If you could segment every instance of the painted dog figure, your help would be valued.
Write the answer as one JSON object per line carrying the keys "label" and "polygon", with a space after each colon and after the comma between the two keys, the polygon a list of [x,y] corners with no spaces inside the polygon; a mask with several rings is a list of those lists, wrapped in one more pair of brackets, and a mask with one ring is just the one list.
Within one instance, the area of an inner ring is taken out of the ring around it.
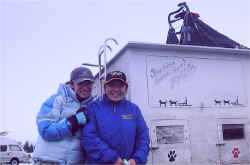
{"label": "painted dog figure", "polygon": [[167,101],[164,101],[160,99],[159,101],[160,105],[160,108],[162,104],[163,105],[166,107],[167,103]]}

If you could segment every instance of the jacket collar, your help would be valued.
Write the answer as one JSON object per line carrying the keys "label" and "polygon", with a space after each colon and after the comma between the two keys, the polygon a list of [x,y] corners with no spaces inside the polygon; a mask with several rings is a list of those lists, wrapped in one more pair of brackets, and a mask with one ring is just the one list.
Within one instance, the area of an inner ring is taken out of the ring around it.
{"label": "jacket collar", "polygon": [[115,102],[109,99],[106,95],[105,93],[103,96],[103,102],[109,104],[121,104],[125,102],[126,100],[126,98],[124,98],[121,100],[117,102]]}
{"label": "jacket collar", "polygon": [[73,89],[71,89],[68,85],[64,84],[60,84],[58,91],[57,91],[59,95],[60,95],[66,100],[77,100],[76,95]]}
{"label": "jacket collar", "polygon": [[80,102],[80,105],[81,103],[81,107],[86,107],[86,105],[88,105],[91,101],[92,103],[93,97],[91,97],[82,101],[81,102],[78,100],[76,94],[74,90],[67,85],[65,84],[60,84],[58,91],[58,94],[62,95],[65,100],[70,102],[71,101],[73,100],[77,102]]}
{"label": "jacket collar", "polygon": [[93,97],[89,97],[91,98],[86,99],[81,102],[80,101],[81,107],[85,107],[86,108],[88,104],[92,102],[93,101]]}

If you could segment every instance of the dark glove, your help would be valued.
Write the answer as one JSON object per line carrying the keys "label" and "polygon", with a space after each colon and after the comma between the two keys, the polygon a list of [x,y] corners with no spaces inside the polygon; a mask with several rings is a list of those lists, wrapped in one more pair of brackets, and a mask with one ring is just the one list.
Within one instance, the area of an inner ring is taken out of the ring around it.
{"label": "dark glove", "polygon": [[76,131],[80,128],[81,128],[87,123],[86,112],[85,108],[81,108],[75,113],[77,114],[70,116],[72,117],[67,118],[67,119],[71,124],[72,131],[71,129],[71,131],[73,135],[74,135]]}

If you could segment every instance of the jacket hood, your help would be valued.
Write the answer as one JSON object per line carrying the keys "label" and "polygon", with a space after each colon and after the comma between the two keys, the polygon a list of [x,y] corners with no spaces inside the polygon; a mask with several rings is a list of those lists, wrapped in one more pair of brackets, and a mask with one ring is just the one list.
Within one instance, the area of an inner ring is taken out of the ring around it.
{"label": "jacket hood", "polygon": [[[60,84],[57,92],[58,95],[61,95],[66,102],[70,102],[74,100],[75,101],[79,102],[79,100],[77,98],[75,91],[69,86],[65,84]],[[86,99],[81,102],[80,101],[81,107],[86,107],[89,103],[93,101],[93,97],[89,97],[91,98]]]}
{"label": "jacket hood", "polygon": [[67,85],[65,84],[60,84],[58,90],[57,89],[57,94],[62,96],[65,100],[65,101],[69,101],[73,99],[73,100],[78,101],[78,99],[77,99],[75,91]]}

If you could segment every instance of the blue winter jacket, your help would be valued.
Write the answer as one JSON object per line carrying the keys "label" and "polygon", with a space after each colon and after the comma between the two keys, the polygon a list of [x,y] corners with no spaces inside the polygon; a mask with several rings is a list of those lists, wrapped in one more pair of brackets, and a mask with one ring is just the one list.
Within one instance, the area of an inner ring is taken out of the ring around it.
{"label": "blue winter jacket", "polygon": [[71,127],[70,123],[65,119],[75,114],[77,110],[81,107],[86,107],[92,100],[92,98],[79,102],[74,91],[68,86],[64,84],[61,84],[56,95],[51,96],[48,100],[44,102],[37,116],[36,120],[39,134],[37,142],[33,156],[33,159],[44,162],[56,162],[62,164],[78,164],[83,162],[83,151],[80,144],[81,130],[78,130],[74,136],[72,135],[71,131]]}
{"label": "blue winter jacket", "polygon": [[96,101],[89,105],[87,108],[90,121],[84,128],[82,134],[82,145],[85,150],[87,154],[86,163],[89,164],[113,164],[120,158],[129,160],[131,158],[135,160],[137,164],[144,164],[147,162],[147,158],[149,150],[149,135],[148,128],[138,106],[125,99],[122,100],[115,104],[104,95],[103,100]]}

